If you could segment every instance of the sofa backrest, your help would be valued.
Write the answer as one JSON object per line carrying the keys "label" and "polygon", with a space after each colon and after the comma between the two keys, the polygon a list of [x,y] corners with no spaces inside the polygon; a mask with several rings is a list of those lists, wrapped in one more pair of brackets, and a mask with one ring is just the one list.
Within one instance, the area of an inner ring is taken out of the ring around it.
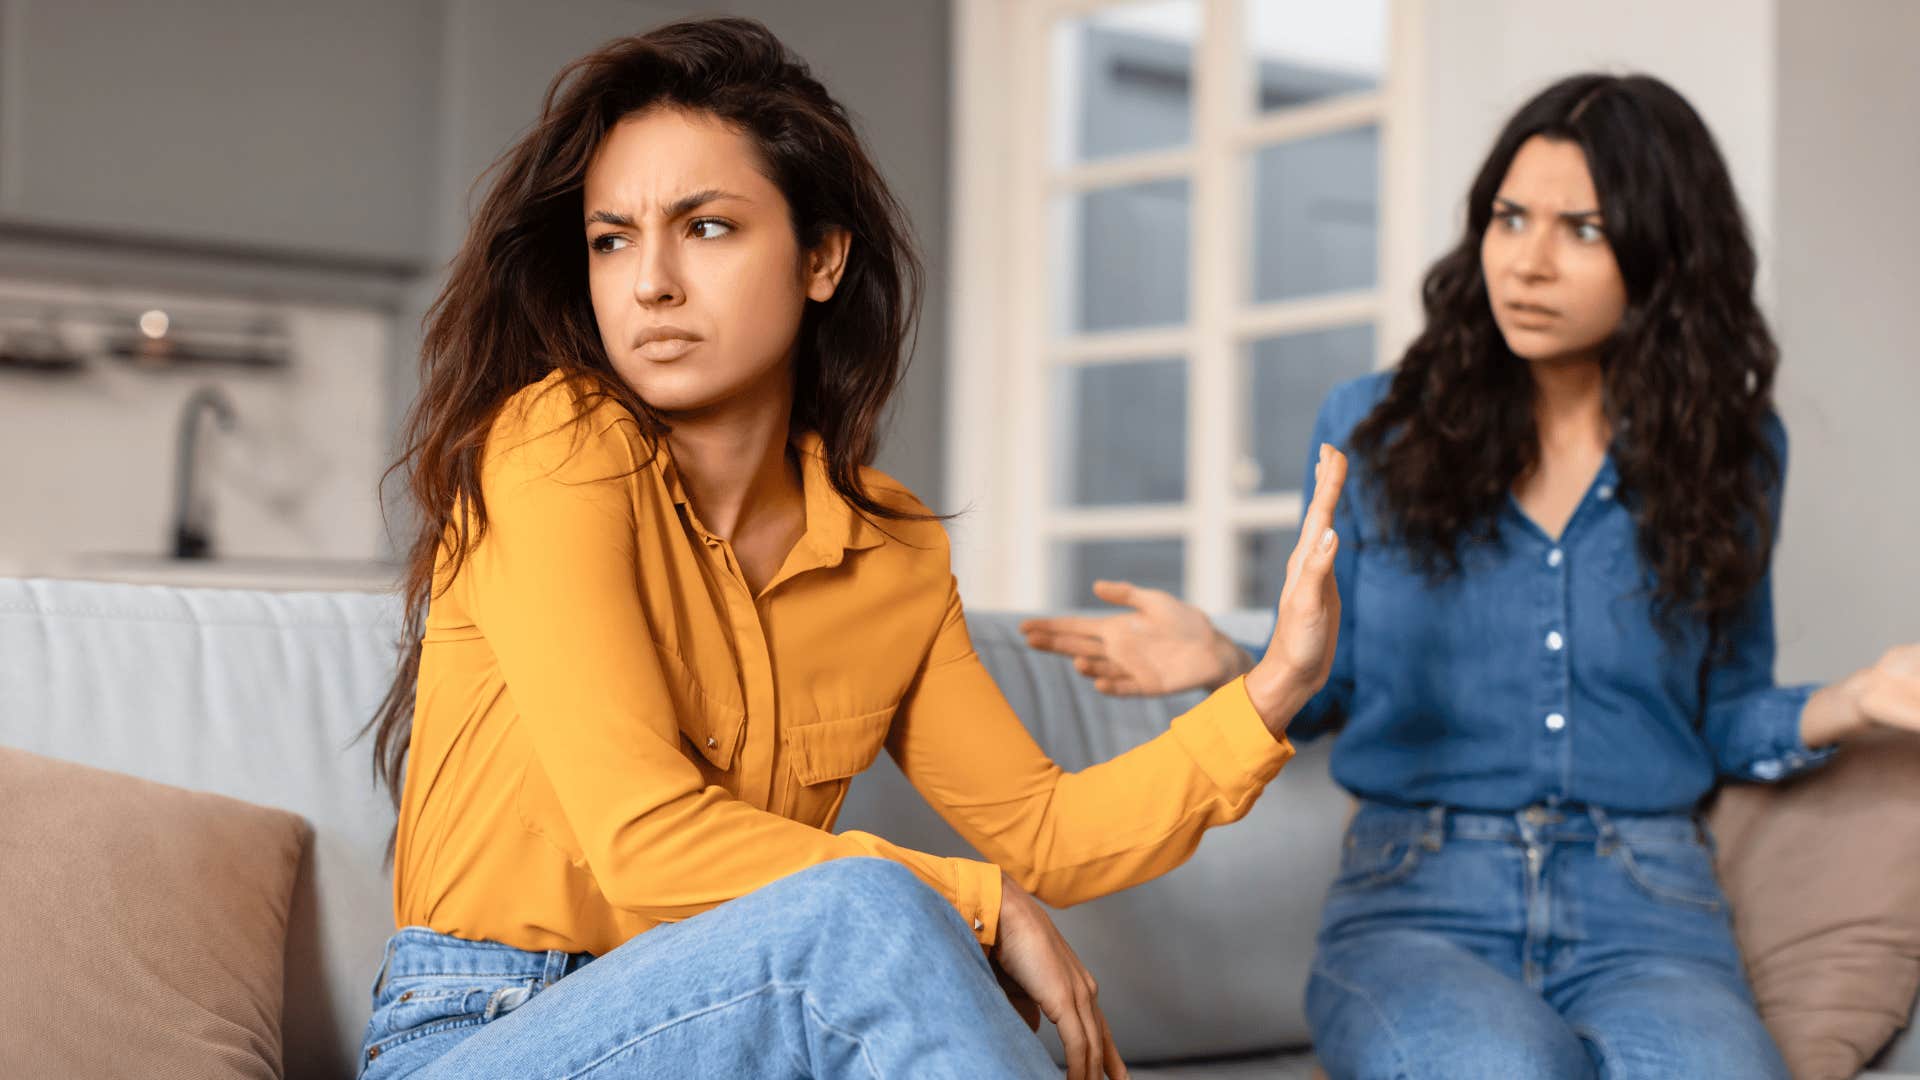
{"label": "sofa backrest", "polygon": [[[368,1010],[368,984],[392,924],[390,886],[382,858],[392,821],[389,799],[372,784],[369,745],[354,738],[388,687],[399,628],[398,598],[366,593],[277,593],[0,578],[0,744],[294,811],[314,825],[315,841],[294,903],[286,991],[286,1060],[290,1078],[350,1076]],[[1242,822],[1211,834],[1188,865],[1159,882],[1060,913],[1061,928],[1102,983],[1102,999],[1131,1059],[1200,1056],[1306,1042],[1301,998],[1321,896],[1334,871],[1347,800],[1327,779],[1323,747],[1308,747]],[[1106,759],[1164,730],[1171,716],[1193,701],[1101,698],[1063,661],[1026,650],[1012,613],[971,614],[968,623],[985,664],[1043,746],[1070,770]],[[951,855],[969,851],[885,759],[855,784],[840,823]],[[1267,629],[1256,616],[1238,625],[1250,637]]]}
{"label": "sofa backrest", "polygon": [[314,844],[300,870],[289,930],[283,1028],[288,1077],[351,1077],[369,1007],[369,985],[392,923],[389,881],[382,864],[392,818],[391,803],[372,783],[370,749],[352,741],[384,693],[393,668],[400,605],[391,597],[357,593],[277,593],[0,578],[0,744],[293,811],[314,826]]}

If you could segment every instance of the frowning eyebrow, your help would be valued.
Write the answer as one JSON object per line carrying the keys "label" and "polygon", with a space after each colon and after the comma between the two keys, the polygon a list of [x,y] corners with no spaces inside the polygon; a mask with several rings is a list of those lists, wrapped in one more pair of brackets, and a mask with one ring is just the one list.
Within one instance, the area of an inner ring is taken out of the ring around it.
{"label": "frowning eyebrow", "polygon": [[[1527,214],[1531,211],[1525,205],[1503,196],[1496,196],[1494,201],[1499,212],[1510,213]],[[1598,223],[1604,218],[1598,209],[1593,210],[1559,213],[1557,217],[1577,224],[1591,218]]]}
{"label": "frowning eyebrow", "polygon": [[[664,215],[667,220],[676,220],[710,203],[728,200],[743,202],[752,202],[744,196],[718,189],[703,189],[680,197],[665,208]],[[629,215],[606,210],[593,210],[587,217],[587,224],[600,223],[623,228],[632,228],[635,224],[634,218]]]}

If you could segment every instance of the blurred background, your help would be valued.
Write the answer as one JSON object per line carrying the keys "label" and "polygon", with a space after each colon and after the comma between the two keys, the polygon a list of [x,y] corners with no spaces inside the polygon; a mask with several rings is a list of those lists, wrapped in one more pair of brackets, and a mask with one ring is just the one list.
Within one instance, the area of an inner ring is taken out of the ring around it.
{"label": "blurred background", "polygon": [[879,463],[955,520],[955,566],[973,607],[1084,606],[1092,578],[1118,576],[1171,589],[1215,610],[1271,604],[1293,539],[1312,418],[1328,387],[1391,362],[1419,328],[1418,281],[1427,264],[1458,239],[1467,185],[1501,122],[1532,93],[1573,70],[1647,71],[1674,84],[1707,118],[1732,169],[1763,260],[1762,298],[1784,349],[1778,399],[1794,441],[1785,526],[1775,567],[1784,678],[1827,678],[1865,663],[1891,642],[1920,638],[1920,423],[1920,215],[1910,197],[1920,166],[1920,5],[1899,0],[1627,0],[1603,5],[1535,0],[798,0],[711,4],[508,0],[0,1],[0,572],[275,587],[385,587],[409,521],[383,522],[378,487],[413,387],[420,319],[462,237],[475,178],[529,123],[558,68],[604,40],[693,14],[759,17],[804,57],[853,113],[917,227],[930,272],[917,350]]}

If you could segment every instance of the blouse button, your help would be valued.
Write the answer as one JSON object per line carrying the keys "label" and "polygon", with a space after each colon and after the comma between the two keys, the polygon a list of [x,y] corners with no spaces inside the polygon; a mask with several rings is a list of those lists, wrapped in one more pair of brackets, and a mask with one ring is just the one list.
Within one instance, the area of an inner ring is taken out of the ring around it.
{"label": "blouse button", "polygon": [[717,747],[717,741],[715,737],[709,736],[706,740],[707,747],[712,748]]}
{"label": "blouse button", "polygon": [[1557,652],[1563,648],[1564,644],[1563,636],[1558,631],[1553,631],[1548,634],[1546,638],[1546,644],[1549,650]]}
{"label": "blouse button", "polygon": [[1561,714],[1557,713],[1553,713],[1546,718],[1546,727],[1551,731],[1557,732],[1563,729],[1566,724],[1566,718]]}
{"label": "blouse button", "polygon": [[1602,485],[1596,492],[1598,498],[1604,501],[1612,499],[1614,492],[1614,488],[1609,485]]}
{"label": "blouse button", "polygon": [[1553,548],[1547,557],[1547,562],[1550,567],[1556,568],[1560,566],[1564,559],[1563,551],[1558,548]]}

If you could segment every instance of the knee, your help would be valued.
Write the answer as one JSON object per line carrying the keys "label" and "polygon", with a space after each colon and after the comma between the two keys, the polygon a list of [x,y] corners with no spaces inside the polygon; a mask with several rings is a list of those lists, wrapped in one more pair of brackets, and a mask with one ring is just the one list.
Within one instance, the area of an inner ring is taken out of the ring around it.
{"label": "knee", "polygon": [[1322,950],[1307,988],[1307,1009],[1316,1052],[1334,1080],[1533,1076],[1576,1077],[1591,1075],[1589,1058],[1570,1026],[1530,990],[1464,959],[1452,948],[1421,948],[1417,941],[1392,949],[1367,948],[1356,957],[1351,947]]}
{"label": "knee", "polygon": [[1788,1080],[1789,1072],[1773,1040],[1748,997],[1737,987],[1724,985],[1698,972],[1642,979],[1574,1013],[1576,1032],[1591,1045],[1606,1080],[1642,1080],[1673,1076],[1734,1076],[1756,1080]]}
{"label": "knee", "polygon": [[904,931],[944,932],[961,926],[958,915],[949,902],[901,864],[881,858],[857,857],[830,860],[794,875],[789,881],[804,897],[802,903],[811,912],[814,922],[845,940],[857,941],[869,935],[898,936]]}

